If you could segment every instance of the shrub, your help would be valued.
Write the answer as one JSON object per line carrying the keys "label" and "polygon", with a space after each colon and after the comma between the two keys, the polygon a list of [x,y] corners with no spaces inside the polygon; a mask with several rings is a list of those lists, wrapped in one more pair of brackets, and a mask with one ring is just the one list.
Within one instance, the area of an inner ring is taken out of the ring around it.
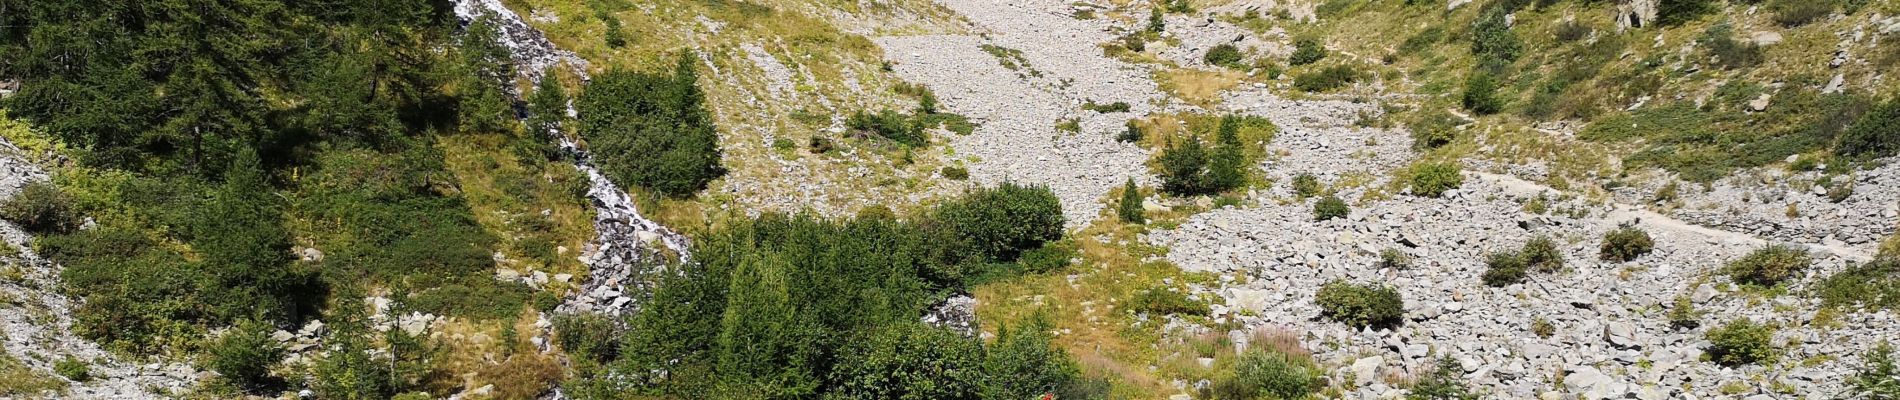
{"label": "shrub", "polygon": [[1209,388],[1213,399],[1300,399],[1313,394],[1317,383],[1321,382],[1321,373],[1310,361],[1282,353],[1255,349],[1241,354],[1231,370],[1222,372],[1213,379]]}
{"label": "shrub", "polygon": [[929,327],[914,322],[896,324],[880,329],[863,340],[849,340],[836,365],[830,373],[835,385],[827,399],[958,399],[975,398],[984,377],[982,367],[984,354],[981,342],[945,329]]}
{"label": "shrub", "polygon": [[1400,294],[1391,287],[1372,285],[1359,285],[1340,280],[1335,280],[1325,284],[1316,292],[1315,302],[1322,310],[1322,316],[1357,328],[1366,327],[1391,327],[1400,323],[1404,312],[1404,303]]}
{"label": "shrub", "polygon": [[990,346],[982,368],[987,377],[982,387],[982,399],[1027,399],[1036,398],[1075,379],[1080,370],[1062,349],[1052,346],[1048,324],[1039,319],[1033,319],[1028,323],[1014,329],[1003,328],[998,330],[996,341]]}
{"label": "shrub", "polygon": [[1354,67],[1347,65],[1335,65],[1321,69],[1303,73],[1295,77],[1294,86],[1306,92],[1323,92],[1333,90],[1361,80],[1361,75]]}
{"label": "shrub", "polygon": [[1068,266],[1077,254],[1075,246],[1064,241],[1047,242],[1043,246],[1022,253],[1018,260],[1022,271],[1030,273],[1044,273],[1059,270]]}
{"label": "shrub", "polygon": [[1488,254],[1486,261],[1487,269],[1480,277],[1486,285],[1494,287],[1502,287],[1521,282],[1527,277],[1528,265],[1523,257],[1515,251],[1497,251]]}
{"label": "shrub", "polygon": [[1854,376],[1849,379],[1849,392],[1857,398],[1887,400],[1900,399],[1900,367],[1896,366],[1892,344],[1883,340],[1861,358],[1863,363]]}
{"label": "shrub", "polygon": [[605,43],[611,48],[619,49],[627,45],[628,41],[620,20],[608,13],[599,13],[598,17],[604,21],[606,29],[604,37]]}
{"label": "shrub", "polygon": [[74,200],[52,183],[42,181],[26,184],[20,191],[0,205],[0,216],[16,223],[28,231],[40,233],[58,233],[70,231],[80,226],[82,219],[74,205]]}
{"label": "shrub", "polygon": [[1206,316],[1211,312],[1208,305],[1190,298],[1181,292],[1164,288],[1156,288],[1143,291],[1132,297],[1128,302],[1127,309],[1132,313],[1142,314],[1143,313],[1155,316],[1170,315],[1174,314]]}
{"label": "shrub", "polygon": [[1315,196],[1321,193],[1322,189],[1317,177],[1311,174],[1305,173],[1294,176],[1292,183],[1292,187],[1296,195],[1303,198]]}
{"label": "shrub", "polygon": [[968,171],[964,168],[950,166],[946,166],[941,169],[940,174],[947,179],[955,180],[959,180],[959,181],[968,179],[969,175]]}
{"label": "shrub", "polygon": [[1139,224],[1145,222],[1144,208],[1142,203],[1143,199],[1131,177],[1124,186],[1122,196],[1118,205],[1117,212],[1119,219],[1126,223],[1132,223]]}
{"label": "shrub", "polygon": [[697,74],[694,70],[694,55],[681,55],[672,77],[613,70],[596,77],[576,101],[581,123],[580,131],[606,175],[618,182],[641,186],[671,197],[689,197],[703,188],[712,180],[724,175],[716,128],[704,104],[704,94],[697,86]]}
{"label": "shrub", "polygon": [[1438,197],[1448,190],[1454,189],[1462,185],[1463,178],[1460,172],[1461,166],[1454,162],[1427,162],[1412,166],[1409,170],[1406,179],[1413,195],[1428,197]]}
{"label": "shrub", "polygon": [[1506,20],[1507,12],[1496,9],[1486,11],[1473,23],[1471,36],[1472,44],[1471,53],[1480,57],[1482,66],[1486,66],[1515,61],[1523,50],[1523,45],[1511,30]]}
{"label": "shrub", "polygon": [[1128,102],[1119,101],[1107,104],[1098,104],[1091,100],[1087,102],[1083,105],[1083,109],[1100,113],[1106,113],[1127,112],[1131,110],[1131,106]]}
{"label": "shrub", "polygon": [[914,147],[922,147],[928,144],[928,138],[921,127],[915,122],[911,116],[887,109],[874,114],[867,113],[860,111],[847,118],[846,125],[856,131],[875,135],[894,142]]}
{"label": "shrub", "polygon": [[1845,269],[1821,280],[1816,285],[1816,292],[1825,305],[1836,307],[1864,307],[1870,309],[1891,309],[1900,308],[1900,255],[1883,254],[1870,261],[1849,266]]}
{"label": "shrub", "polygon": [[1244,69],[1245,65],[1241,62],[1244,56],[1238,48],[1231,44],[1224,43],[1212,47],[1204,54],[1203,61],[1210,65],[1236,69]]}
{"label": "shrub", "polygon": [[1467,80],[1462,96],[1462,105],[1468,110],[1480,115],[1493,114],[1503,110],[1504,100],[1498,96],[1496,92],[1499,85],[1496,78],[1490,73],[1474,71]]}
{"label": "shrub", "polygon": [[1699,18],[1718,9],[1718,6],[1714,0],[1662,0],[1658,2],[1656,22],[1660,25],[1667,26],[1679,25]]}
{"label": "shrub", "polygon": [[1593,30],[1589,25],[1574,20],[1570,20],[1559,24],[1554,27],[1554,37],[1560,42],[1575,42],[1587,38]]}
{"label": "shrub", "polygon": [[1770,7],[1774,13],[1773,20],[1778,24],[1788,28],[1798,27],[1828,17],[1834,10],[1834,3],[1827,1],[1811,1],[1782,0],[1772,3]]}
{"label": "shrub", "polygon": [[1886,101],[1862,115],[1857,121],[1841,134],[1836,150],[1841,154],[1862,159],[1868,159],[1884,157],[1900,154],[1900,97]]}
{"label": "shrub", "polygon": [[1306,65],[1314,63],[1326,57],[1327,51],[1321,42],[1313,38],[1302,38],[1295,41],[1295,50],[1289,57],[1288,64],[1294,66]]}
{"label": "shrub", "polygon": [[[1165,12],[1158,6],[1151,9],[1146,27],[1146,31],[1154,33],[1160,33],[1165,31]],[[1138,51],[1142,50],[1134,50]]]}
{"label": "shrub", "polygon": [[1411,136],[1414,141],[1412,146],[1414,150],[1428,150],[1437,148],[1450,143],[1456,139],[1458,127],[1463,121],[1456,116],[1447,111],[1436,109],[1420,113],[1419,117],[1407,123],[1407,127],[1411,132]]}
{"label": "shrub", "polygon": [[1207,157],[1206,150],[1197,137],[1191,137],[1178,144],[1172,143],[1157,156],[1161,171],[1162,190],[1179,195],[1194,195],[1211,193],[1211,185],[1205,175],[1207,167]]}
{"label": "shrub", "polygon": [[1711,360],[1721,365],[1730,367],[1755,363],[1772,359],[1778,351],[1772,343],[1775,330],[1773,326],[1758,323],[1746,318],[1739,318],[1708,332],[1706,336],[1710,343],[1707,353]]}
{"label": "shrub", "polygon": [[1530,330],[1536,336],[1544,338],[1548,338],[1554,335],[1555,331],[1555,325],[1548,320],[1540,316],[1535,318],[1532,322]]}
{"label": "shrub", "polygon": [[1831,202],[1836,203],[1842,202],[1851,197],[1854,191],[1854,185],[1850,182],[1840,182],[1830,186],[1829,187],[1826,194],[1827,199]]}
{"label": "shrub", "polygon": [[278,342],[269,336],[273,329],[270,325],[250,320],[246,320],[234,327],[210,347],[209,354],[205,367],[240,387],[249,390],[261,388],[269,383],[270,369],[284,358],[285,352]]}
{"label": "shrub", "polygon": [[1553,272],[1562,271],[1564,264],[1563,255],[1551,238],[1542,235],[1538,235],[1524,244],[1519,254],[1523,259],[1527,266],[1538,272]]}
{"label": "shrub", "polygon": [[1764,286],[1772,286],[1796,276],[1809,267],[1812,261],[1807,251],[1784,245],[1770,245],[1729,263],[1725,270],[1734,280],[1740,283]]}
{"label": "shrub", "polygon": [[809,151],[814,154],[820,154],[827,153],[835,148],[832,140],[822,136],[813,136],[809,138],[808,145]]}
{"label": "shrub", "polygon": [[1029,187],[1007,182],[993,188],[979,189],[961,198],[944,203],[936,210],[935,221],[963,243],[964,247],[987,260],[1002,262],[1014,261],[1021,252],[1040,247],[1046,242],[1059,239],[1063,233],[1064,218],[1059,201],[1047,187]]}
{"label": "shrub", "polygon": [[1449,356],[1437,358],[1433,369],[1422,379],[1412,386],[1410,393],[1406,396],[1406,400],[1476,400],[1480,397],[1467,387],[1463,377],[1463,367],[1457,360]]}
{"label": "shrub", "polygon": [[79,382],[84,382],[91,379],[89,363],[69,355],[62,359],[55,362],[53,366],[55,373],[72,381]]}
{"label": "shrub", "polygon": [[1119,142],[1128,143],[1133,143],[1142,139],[1143,133],[1134,120],[1131,120],[1126,123],[1126,129],[1116,136],[1116,140]]}
{"label": "shrub", "polygon": [[1380,261],[1377,265],[1381,268],[1401,269],[1405,269],[1410,267],[1414,257],[1396,248],[1387,248],[1379,252]]}
{"label": "shrub", "polygon": [[1696,309],[1691,298],[1684,296],[1679,296],[1674,301],[1673,305],[1667,314],[1667,318],[1673,328],[1680,330],[1692,330],[1700,326],[1701,312]]}
{"label": "shrub", "polygon": [[1752,42],[1735,39],[1732,27],[1727,24],[1719,24],[1708,29],[1700,40],[1717,60],[1716,64],[1726,69],[1740,69],[1752,67],[1761,63],[1765,58],[1761,46]]}
{"label": "shrub", "polygon": [[1606,233],[1603,238],[1599,251],[1601,260],[1625,262],[1633,260],[1652,251],[1654,244],[1650,236],[1644,231],[1633,226],[1626,225]]}
{"label": "shrub", "polygon": [[551,322],[556,335],[556,342],[566,355],[599,363],[605,363],[617,359],[620,351],[620,343],[612,320],[596,314],[582,313],[578,314],[560,314],[554,315]]}
{"label": "shrub", "polygon": [[1342,200],[1335,196],[1328,196],[1315,201],[1313,208],[1315,221],[1323,221],[1336,218],[1342,218],[1347,216],[1350,211],[1349,206]]}

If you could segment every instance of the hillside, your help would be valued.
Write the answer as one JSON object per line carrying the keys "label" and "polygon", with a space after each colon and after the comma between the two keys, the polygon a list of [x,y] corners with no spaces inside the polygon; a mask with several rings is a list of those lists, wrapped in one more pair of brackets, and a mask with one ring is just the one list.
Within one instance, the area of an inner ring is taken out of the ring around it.
{"label": "hillside", "polygon": [[1900,392],[1890,345],[1900,334],[1900,85],[1889,76],[1900,56],[1900,4],[1889,0],[1376,1],[1366,0],[897,0],[464,0],[408,3],[172,0],[98,3],[0,0],[0,232],[0,398],[641,399],[658,398],[1042,399],[1893,398]]}

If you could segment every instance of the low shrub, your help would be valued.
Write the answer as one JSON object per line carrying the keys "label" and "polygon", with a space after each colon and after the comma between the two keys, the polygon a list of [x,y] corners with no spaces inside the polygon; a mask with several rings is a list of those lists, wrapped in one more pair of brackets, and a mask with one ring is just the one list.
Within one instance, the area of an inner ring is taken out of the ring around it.
{"label": "low shrub", "polygon": [[969,175],[967,169],[953,166],[946,166],[941,169],[940,174],[947,179],[955,180],[959,180],[959,181],[968,179]]}
{"label": "low shrub", "polygon": [[1132,178],[1130,178],[1124,187],[1120,201],[1117,208],[1117,213],[1120,220],[1126,223],[1145,223],[1145,218],[1143,204],[1143,199],[1139,191]]}
{"label": "low shrub", "polygon": [[89,363],[72,356],[68,356],[55,362],[53,366],[55,373],[72,381],[79,382],[84,382],[91,379]]}
{"label": "low shrub", "polygon": [[1083,105],[1083,109],[1100,113],[1106,113],[1127,112],[1131,110],[1131,106],[1129,103],[1120,101],[1106,104],[1100,104],[1090,100]]}
{"label": "low shrub", "polygon": [[1776,23],[1784,27],[1790,28],[1802,26],[1827,17],[1834,12],[1834,3],[1829,1],[1779,0],[1769,5],[1774,14],[1772,18]]}
{"label": "low shrub", "polygon": [[1456,139],[1458,128],[1464,121],[1449,112],[1437,109],[1420,113],[1418,117],[1407,123],[1407,127],[1414,141],[1412,146],[1414,150],[1428,150],[1437,148],[1450,143]]}
{"label": "low shrub", "polygon": [[1164,288],[1157,288],[1140,292],[1130,299],[1127,306],[1128,310],[1133,313],[1156,316],[1176,314],[1205,316],[1211,312],[1208,305],[1190,298],[1181,292]]}
{"label": "low shrub", "polygon": [[1210,398],[1219,399],[1296,399],[1305,398],[1313,394],[1318,383],[1322,380],[1321,371],[1308,360],[1277,352],[1256,350],[1242,353],[1229,371],[1223,371],[1214,378],[1208,388]]}
{"label": "low shrub", "polygon": [[890,325],[857,340],[847,342],[830,374],[838,382],[826,398],[845,399],[894,399],[975,398],[984,377],[981,367],[984,360],[982,341],[945,329],[930,327],[915,322]]}
{"label": "low shrub", "polygon": [[1862,357],[1863,364],[1849,380],[1849,398],[1878,399],[1885,400],[1900,399],[1900,366],[1896,366],[1893,348],[1889,342],[1882,341]]}
{"label": "low shrub", "polygon": [[1854,123],[1842,132],[1836,149],[1838,153],[1860,159],[1869,159],[1885,157],[1900,154],[1900,98],[1888,100],[1864,114]]}
{"label": "low shrub", "polygon": [[962,242],[962,247],[988,261],[1003,262],[1014,261],[1020,253],[1040,247],[1046,242],[1060,239],[1064,231],[1064,219],[1059,201],[1047,187],[1018,185],[1013,183],[1004,183],[996,187],[980,189],[939,206],[935,214],[935,223],[946,229],[949,235]]}
{"label": "low shrub", "polygon": [[1497,287],[1502,287],[1521,282],[1527,277],[1528,265],[1520,254],[1515,251],[1497,251],[1488,254],[1486,261],[1487,269],[1481,276],[1482,281],[1488,286]]}
{"label": "low shrub", "polygon": [[1218,66],[1235,69],[1245,69],[1246,67],[1242,62],[1244,56],[1236,46],[1224,43],[1211,47],[1203,56],[1203,61],[1212,66]]}
{"label": "low shrub", "polygon": [[1815,285],[1815,291],[1825,305],[1832,307],[1863,307],[1869,309],[1900,309],[1900,255],[1891,255],[1883,254],[1868,262],[1852,265],[1843,270],[1821,280]]}
{"label": "low shrub", "polygon": [[1406,400],[1476,400],[1480,397],[1468,387],[1463,376],[1464,368],[1460,362],[1449,356],[1444,356],[1437,359],[1432,370],[1423,378],[1417,381],[1406,396]]}
{"label": "low shrub", "polygon": [[248,390],[258,389],[270,383],[270,369],[284,358],[285,352],[278,342],[270,337],[273,328],[267,324],[247,320],[234,327],[210,347],[205,367],[241,388]]}
{"label": "low shrub", "polygon": [[1705,334],[1711,344],[1706,351],[1711,361],[1730,367],[1756,363],[1773,359],[1778,351],[1772,342],[1775,328],[1770,325],[1758,323],[1746,318],[1738,318]]}
{"label": "low shrub", "polygon": [[1663,26],[1674,26],[1698,19],[1704,15],[1711,13],[1719,9],[1719,4],[1714,0],[1662,0],[1658,2],[1656,23]]}
{"label": "low shrub", "polygon": [[1557,24],[1553,29],[1553,36],[1560,42],[1575,42],[1587,38],[1593,29],[1588,25],[1575,20],[1571,20]]}
{"label": "low shrub", "polygon": [[1765,286],[1773,286],[1788,279],[1793,278],[1809,267],[1812,261],[1807,251],[1793,247],[1781,245],[1771,245],[1755,251],[1730,263],[1724,270],[1738,283]]}
{"label": "low shrub", "polygon": [[1483,72],[1473,72],[1467,80],[1462,96],[1462,104],[1464,108],[1480,115],[1488,115],[1502,111],[1505,101],[1496,93],[1499,87],[1496,77],[1489,73]]}
{"label": "low shrub", "polygon": [[1328,196],[1315,201],[1313,208],[1315,221],[1323,221],[1338,218],[1344,218],[1349,214],[1350,210],[1349,206],[1342,200],[1335,196]]}
{"label": "low shrub", "polygon": [[1555,334],[1555,325],[1543,317],[1537,317],[1531,322],[1530,331],[1536,336],[1544,338],[1549,338]]}
{"label": "low shrub", "polygon": [[1427,197],[1438,197],[1447,191],[1457,188],[1462,185],[1463,178],[1460,172],[1461,166],[1454,162],[1426,162],[1413,165],[1407,172],[1406,179],[1413,195]]}
{"label": "low shrub", "polygon": [[1674,300],[1673,305],[1667,313],[1667,318],[1673,328],[1680,330],[1692,330],[1700,326],[1701,312],[1695,308],[1692,299],[1686,296],[1680,296]]}
{"label": "low shrub", "polygon": [[1602,260],[1624,262],[1631,261],[1653,250],[1654,243],[1651,237],[1644,231],[1633,226],[1626,225],[1606,233],[1603,238],[1599,251],[1599,255]]}
{"label": "low shrub", "polygon": [[827,137],[819,136],[813,136],[809,138],[808,149],[812,154],[822,154],[827,153],[835,148],[833,141]]}
{"label": "low shrub", "polygon": [[1327,52],[1322,43],[1318,40],[1314,38],[1301,38],[1295,41],[1295,51],[1289,56],[1288,65],[1296,66],[1312,64],[1326,57]]}
{"label": "low shrub", "polygon": [[599,315],[583,313],[579,314],[557,314],[551,320],[556,336],[556,342],[568,356],[599,363],[605,363],[617,359],[620,351],[619,336],[616,332],[613,321]]}
{"label": "low shrub", "polygon": [[1134,120],[1131,120],[1126,123],[1126,127],[1121,133],[1117,134],[1116,139],[1118,142],[1129,143],[1139,142],[1143,137],[1143,132]]}
{"label": "low shrub", "polygon": [[1318,180],[1313,174],[1303,173],[1295,176],[1292,180],[1292,187],[1296,195],[1303,198],[1315,196],[1321,193],[1322,188]]}
{"label": "low shrub", "polygon": [[1743,69],[1758,65],[1764,61],[1765,57],[1761,46],[1753,42],[1737,39],[1734,35],[1732,26],[1725,24],[1719,24],[1706,31],[1700,41],[1708,50],[1711,56],[1716,57],[1716,64],[1726,69]]}
{"label": "low shrub", "polygon": [[1370,284],[1364,285],[1354,284],[1339,279],[1324,284],[1316,293],[1315,302],[1322,310],[1322,316],[1358,328],[1368,327],[1381,328],[1395,326],[1401,322],[1404,311],[1404,303],[1400,294],[1394,288]]}
{"label": "low shrub", "polygon": [[1854,191],[1854,185],[1850,182],[1840,182],[1829,186],[1826,195],[1827,199],[1831,202],[1836,203],[1841,203],[1853,195]]}
{"label": "low shrub", "polygon": [[52,183],[41,181],[28,184],[12,197],[0,204],[0,216],[16,223],[30,232],[43,233],[55,233],[68,232],[80,226],[82,219],[74,204],[74,200]]}
{"label": "low shrub", "polygon": [[1347,65],[1336,65],[1306,72],[1295,77],[1294,86],[1306,92],[1324,92],[1340,88],[1356,82],[1362,78],[1362,74],[1354,67]]}
{"label": "low shrub", "polygon": [[1047,242],[1046,244],[1036,249],[1023,252],[1017,261],[1023,272],[1032,273],[1045,273],[1059,270],[1068,266],[1077,254],[1076,246],[1065,241]]}
{"label": "low shrub", "polygon": [[1380,260],[1377,265],[1381,268],[1402,269],[1409,268],[1414,260],[1414,257],[1396,248],[1386,248],[1379,253]]}
{"label": "low shrub", "polygon": [[920,127],[913,120],[910,116],[889,109],[873,114],[860,111],[855,113],[846,120],[846,124],[851,130],[872,134],[892,141],[914,147],[921,147],[927,145],[928,138]]}
{"label": "low shrub", "polygon": [[1519,253],[1527,266],[1536,271],[1547,273],[1561,271],[1565,265],[1562,253],[1551,238],[1540,234],[1524,244]]}

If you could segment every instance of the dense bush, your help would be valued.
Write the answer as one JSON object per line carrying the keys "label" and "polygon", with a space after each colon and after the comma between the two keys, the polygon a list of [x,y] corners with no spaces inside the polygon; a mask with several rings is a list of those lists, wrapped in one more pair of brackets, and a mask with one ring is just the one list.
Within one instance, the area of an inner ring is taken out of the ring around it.
{"label": "dense bush", "polygon": [[1022,252],[1041,247],[1044,243],[1061,238],[1065,221],[1059,201],[1048,188],[1023,186],[1012,183],[1004,183],[996,187],[978,189],[959,198],[945,202],[936,209],[935,221],[961,242],[960,247],[985,260],[1002,262],[1013,261]]}
{"label": "dense bush", "polygon": [[1143,205],[1143,199],[1139,191],[1132,178],[1129,178],[1122,191],[1122,195],[1117,208],[1117,213],[1118,217],[1122,222],[1140,224],[1146,221]]}
{"label": "dense bush", "polygon": [[1571,20],[1557,24],[1553,29],[1553,36],[1560,42],[1575,42],[1586,38],[1592,33],[1593,29],[1588,25],[1575,20]]}
{"label": "dense bush", "polygon": [[1232,44],[1224,43],[1212,47],[1203,54],[1203,61],[1209,65],[1218,66],[1236,69],[1244,69],[1245,65],[1241,62],[1244,56],[1238,48]]}
{"label": "dense bush", "polygon": [[1083,109],[1100,113],[1109,113],[1126,112],[1130,111],[1131,106],[1128,102],[1118,101],[1112,103],[1104,104],[1097,103],[1091,100],[1087,102],[1083,105]]}
{"label": "dense bush", "polygon": [[1739,318],[1707,332],[1706,338],[1710,341],[1710,345],[1706,350],[1710,360],[1725,366],[1736,366],[1772,360],[1779,350],[1773,345],[1774,326],[1758,323],[1746,318]]}
{"label": "dense bush", "polygon": [[704,105],[704,93],[698,88],[693,55],[681,55],[671,76],[612,70],[595,77],[575,103],[579,112],[581,133],[605,173],[616,181],[640,186],[673,197],[689,197],[726,172],[720,164],[721,153],[713,120]]}
{"label": "dense bush", "polygon": [[1206,316],[1210,311],[1210,306],[1190,298],[1181,292],[1164,288],[1157,288],[1142,291],[1131,298],[1126,307],[1129,312],[1139,314],[1149,314],[1156,317],[1173,314]]}
{"label": "dense bush", "polygon": [[1216,376],[1209,387],[1211,398],[1225,400],[1269,399],[1303,399],[1316,391],[1315,387],[1322,381],[1322,372],[1309,361],[1281,353],[1264,350],[1242,352],[1231,369]]}
{"label": "dense bush", "polygon": [[1826,305],[1844,307],[1864,307],[1870,309],[1893,309],[1900,308],[1900,255],[1881,255],[1870,261],[1851,265],[1845,269],[1821,280],[1816,284],[1815,291]]}
{"label": "dense bush", "polygon": [[940,169],[940,175],[947,179],[956,180],[967,180],[969,177],[969,173],[967,169],[953,166],[946,166]]}
{"label": "dense bush", "polygon": [[1561,271],[1564,265],[1563,255],[1554,240],[1546,236],[1538,235],[1525,243],[1519,253],[1527,266],[1538,272],[1543,272],[1547,273]]}
{"label": "dense bush", "polygon": [[1481,276],[1482,281],[1488,286],[1497,287],[1502,287],[1521,282],[1528,276],[1528,264],[1517,251],[1494,251],[1487,255],[1486,261],[1487,269]]}
{"label": "dense bush", "polygon": [[1464,368],[1457,360],[1449,356],[1444,356],[1437,359],[1432,370],[1414,384],[1406,397],[1407,400],[1477,400],[1480,395],[1472,392],[1465,382],[1463,375]]}
{"label": "dense bush", "polygon": [[557,314],[552,319],[552,327],[556,334],[556,342],[563,351],[568,356],[600,363],[612,361],[618,358],[620,349],[613,321],[603,316],[581,313],[583,314]]}
{"label": "dense bush", "polygon": [[39,181],[25,185],[20,191],[0,205],[0,216],[14,222],[27,231],[41,233],[54,233],[70,231],[80,226],[82,219],[74,204],[74,200],[50,182]]}
{"label": "dense bush", "polygon": [[1370,327],[1377,328],[1385,328],[1395,326],[1401,322],[1404,311],[1404,303],[1400,294],[1394,289],[1386,286],[1353,284],[1342,280],[1335,280],[1325,284],[1316,291],[1315,302],[1322,310],[1322,316],[1358,328]]}
{"label": "dense bush", "polygon": [[1041,247],[1023,252],[1017,260],[1020,272],[1029,273],[1045,273],[1059,270],[1068,266],[1078,253],[1074,244],[1066,241],[1045,242]]}
{"label": "dense bush", "polygon": [[1131,120],[1126,123],[1126,127],[1121,133],[1117,134],[1116,139],[1118,142],[1129,143],[1139,142],[1143,137],[1143,132],[1136,123],[1135,120]]}
{"label": "dense bush", "polygon": [[1813,263],[1807,251],[1793,247],[1781,245],[1771,245],[1752,252],[1745,256],[1729,263],[1723,270],[1739,283],[1766,286],[1772,286],[1788,279],[1796,277]]}
{"label": "dense bush", "polygon": [[1317,221],[1323,221],[1336,218],[1344,218],[1349,214],[1350,210],[1349,206],[1342,200],[1335,196],[1328,196],[1315,201],[1313,206],[1314,218]]}
{"label": "dense bush", "polygon": [[1295,194],[1301,198],[1315,196],[1321,194],[1322,188],[1316,176],[1306,173],[1301,173],[1293,178],[1291,184]]}
{"label": "dense bush", "polygon": [[1207,164],[1207,151],[1198,137],[1190,137],[1179,143],[1172,142],[1156,157],[1160,168],[1163,191],[1179,195],[1191,195],[1206,194],[1214,191],[1206,178]]}
{"label": "dense bush", "polygon": [[206,362],[205,368],[215,372],[238,387],[250,390],[258,389],[270,384],[270,369],[284,358],[285,352],[276,340],[270,337],[273,327],[266,324],[247,320],[234,327],[210,347],[209,352],[210,357]]}
{"label": "dense bush", "polygon": [[982,367],[985,357],[982,342],[949,330],[908,323],[888,326],[857,340],[849,341],[840,353],[841,358],[831,372],[831,378],[836,384],[828,399],[907,399],[920,400],[943,399],[977,399],[985,377]]}
{"label": "dense bush", "polygon": [[1013,329],[1009,327],[999,328],[995,342],[988,349],[988,355],[983,364],[983,371],[987,376],[981,392],[984,399],[1026,399],[1037,398],[1061,387],[1077,378],[1079,369],[1063,350],[1050,344],[1053,338],[1047,323],[1038,318],[1032,318],[1029,322]]}
{"label": "dense bush", "polygon": [[1327,52],[1323,44],[1318,40],[1314,38],[1301,38],[1295,41],[1295,50],[1290,56],[1288,60],[1289,65],[1296,66],[1312,64],[1326,57]]}
{"label": "dense bush", "polygon": [[1654,243],[1650,236],[1644,231],[1633,226],[1626,225],[1606,233],[1603,238],[1599,251],[1599,255],[1602,260],[1625,262],[1633,260],[1652,251]]}
{"label": "dense bush", "polygon": [[1502,111],[1505,101],[1496,93],[1499,87],[1496,77],[1489,73],[1474,71],[1467,79],[1462,95],[1462,104],[1464,108],[1478,115],[1485,115],[1492,114]]}
{"label": "dense bush", "polygon": [[1700,326],[1702,313],[1695,308],[1692,299],[1686,296],[1679,296],[1674,302],[1674,304],[1667,313],[1667,318],[1673,328],[1680,330],[1691,330]]}
{"label": "dense bush", "polygon": [[89,363],[69,355],[64,358],[54,362],[53,367],[55,373],[72,381],[79,382],[89,381],[92,377]]}
{"label": "dense bush", "polygon": [[1463,177],[1460,172],[1461,166],[1454,162],[1427,162],[1413,165],[1406,173],[1406,180],[1413,195],[1428,197],[1438,197],[1446,191],[1458,188],[1463,182]]}
{"label": "dense bush", "polygon": [[1840,154],[1866,159],[1884,157],[1900,154],[1900,98],[1888,100],[1864,114],[1841,134],[1837,150]]}
{"label": "dense bush", "polygon": [[1428,150],[1437,148],[1450,143],[1457,138],[1458,127],[1464,122],[1456,116],[1447,111],[1441,110],[1431,110],[1420,113],[1418,117],[1407,123],[1406,127],[1410,130],[1413,141],[1412,148],[1416,150]]}
{"label": "dense bush", "polygon": [[1377,265],[1381,268],[1400,269],[1405,269],[1410,267],[1413,261],[1413,256],[1395,248],[1387,248],[1379,252],[1380,260]]}
{"label": "dense bush", "polygon": [[1472,53],[1480,58],[1480,65],[1490,67],[1499,64],[1507,64],[1516,60],[1523,51],[1523,45],[1512,30],[1507,18],[1508,12],[1500,9],[1488,9],[1475,20],[1471,29]]}
{"label": "dense bush", "polygon": [[1328,67],[1309,71],[1295,76],[1294,86],[1306,92],[1322,92],[1329,91],[1349,85],[1362,79],[1362,74],[1355,68],[1349,65],[1336,65]]}

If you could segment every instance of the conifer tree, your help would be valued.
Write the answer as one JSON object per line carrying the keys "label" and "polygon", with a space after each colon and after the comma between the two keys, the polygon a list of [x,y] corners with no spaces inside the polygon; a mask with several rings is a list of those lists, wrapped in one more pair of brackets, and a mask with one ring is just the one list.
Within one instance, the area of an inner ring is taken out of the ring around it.
{"label": "conifer tree", "polygon": [[1119,218],[1126,223],[1141,223],[1145,222],[1144,211],[1142,205],[1142,198],[1133,179],[1129,178],[1123,190],[1123,193],[1117,210]]}
{"label": "conifer tree", "polygon": [[1239,122],[1237,117],[1233,115],[1228,115],[1220,122],[1216,145],[1209,159],[1208,172],[1209,190],[1214,191],[1222,191],[1238,188],[1245,184],[1246,174],[1242,150],[1242,144],[1238,136]]}
{"label": "conifer tree", "polygon": [[1159,157],[1159,161],[1162,171],[1162,187],[1164,191],[1180,195],[1193,195],[1204,194],[1208,186],[1205,171],[1208,163],[1206,151],[1197,136],[1192,136],[1178,145],[1170,140],[1169,147],[1165,149]]}
{"label": "conifer tree", "polygon": [[207,207],[199,210],[191,247],[203,256],[203,265],[210,278],[205,289],[214,296],[213,305],[221,316],[232,319],[252,316],[253,312],[266,319],[282,321],[292,317],[297,307],[293,303],[299,285],[297,276],[289,270],[290,252],[290,236],[282,224],[281,204],[266,180],[255,151],[243,149],[226,174],[226,180]]}

